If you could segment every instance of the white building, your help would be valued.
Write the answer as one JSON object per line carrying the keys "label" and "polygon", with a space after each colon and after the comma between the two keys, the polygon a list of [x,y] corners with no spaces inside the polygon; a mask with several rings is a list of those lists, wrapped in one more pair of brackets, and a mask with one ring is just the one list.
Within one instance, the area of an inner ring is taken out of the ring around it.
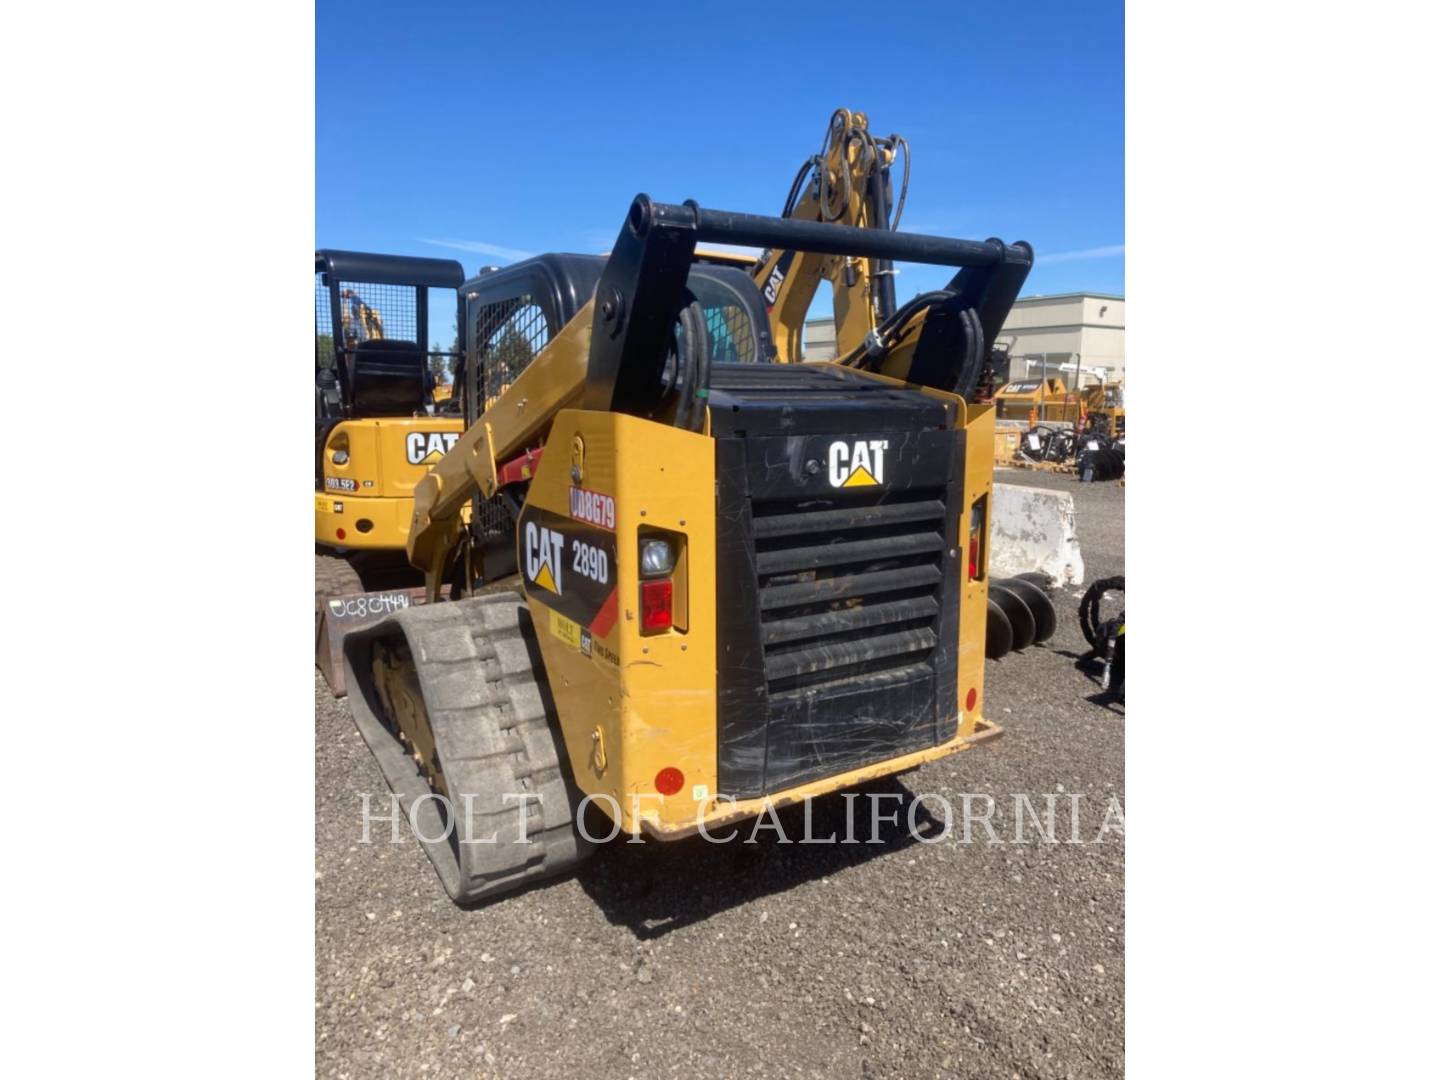
{"label": "white building", "polygon": [[804,359],[817,361],[835,360],[837,353],[836,332],[833,317],[817,319],[806,320],[804,329],[802,347]]}
{"label": "white building", "polygon": [[[1068,293],[1048,296],[1023,297],[1015,303],[997,339],[997,345],[1007,350],[1010,361],[1008,381],[1051,375],[1065,378],[1070,385],[1075,385],[1074,371],[1103,370],[1106,383],[1124,382],[1125,300],[1120,296],[1097,293]],[[996,372],[1003,379],[1007,373]]]}
{"label": "white building", "polygon": [[[1081,372],[1103,370],[1106,383],[1123,382],[1125,370],[1124,352],[1125,302],[1122,296],[1098,293],[1069,293],[1046,296],[1021,297],[1014,305],[996,342],[1010,357],[1009,371],[997,371],[997,378],[1002,382],[1050,376],[1063,378],[1074,386],[1077,367]],[[804,356],[812,361],[834,359],[836,346],[833,318],[807,320],[804,335]]]}

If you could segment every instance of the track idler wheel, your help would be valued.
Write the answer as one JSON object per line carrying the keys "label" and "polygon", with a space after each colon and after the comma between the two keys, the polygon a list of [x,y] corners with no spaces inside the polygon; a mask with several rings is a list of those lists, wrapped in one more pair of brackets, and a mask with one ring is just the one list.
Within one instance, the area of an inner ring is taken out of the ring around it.
{"label": "track idler wheel", "polygon": [[398,799],[404,819],[418,823],[418,838],[452,899],[459,903],[484,900],[576,867],[593,849],[577,830],[574,812],[579,800],[540,661],[528,610],[519,595],[499,593],[458,601],[417,605],[345,638],[344,659],[352,717]]}
{"label": "track idler wheel", "polygon": [[990,583],[987,623],[986,657],[997,660],[1009,653],[1049,640],[1055,632],[1058,620],[1047,591],[1049,580],[1044,574],[1027,574],[1016,577],[996,580]]}

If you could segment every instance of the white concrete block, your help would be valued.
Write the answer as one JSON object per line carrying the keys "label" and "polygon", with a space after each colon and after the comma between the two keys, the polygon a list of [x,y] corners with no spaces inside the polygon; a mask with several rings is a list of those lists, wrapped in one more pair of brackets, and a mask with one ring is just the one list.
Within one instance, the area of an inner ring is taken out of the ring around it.
{"label": "white concrete block", "polygon": [[1047,574],[1057,585],[1081,585],[1084,578],[1084,568],[1077,532],[1073,498],[1070,492],[995,483],[993,489],[990,528],[989,574],[993,577],[1006,577],[1037,571]]}

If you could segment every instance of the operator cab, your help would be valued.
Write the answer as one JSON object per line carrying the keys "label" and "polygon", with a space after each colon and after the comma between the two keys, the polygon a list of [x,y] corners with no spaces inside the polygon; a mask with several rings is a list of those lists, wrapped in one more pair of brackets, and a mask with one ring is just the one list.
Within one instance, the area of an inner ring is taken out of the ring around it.
{"label": "operator cab", "polygon": [[[466,361],[476,357],[474,406],[466,395],[466,426],[495,402],[527,365],[592,298],[607,260],[605,256],[570,254],[545,254],[502,268],[485,268],[461,287],[465,346],[456,368],[456,388],[467,387]],[[697,256],[686,284],[703,309],[714,364],[772,363],[776,355],[763,298],[746,271],[733,257]]]}
{"label": "operator cab", "polygon": [[429,375],[429,359],[436,354],[428,350],[428,289],[457,290],[465,275],[457,261],[326,250],[316,251],[316,362],[317,418],[413,416],[430,405],[433,380]]}
{"label": "operator cab", "polygon": [[316,407],[316,485],[321,485],[323,449],[332,429],[344,419],[422,416],[430,408],[435,383],[430,370],[431,357],[441,356],[448,365],[452,354],[427,351],[430,289],[457,290],[465,276],[458,261],[327,250],[315,252],[316,307],[315,403]]}

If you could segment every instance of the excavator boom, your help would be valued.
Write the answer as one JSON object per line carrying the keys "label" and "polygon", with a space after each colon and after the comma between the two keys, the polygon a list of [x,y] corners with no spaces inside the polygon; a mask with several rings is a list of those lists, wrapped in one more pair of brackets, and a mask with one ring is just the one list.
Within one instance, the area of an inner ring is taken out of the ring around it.
{"label": "excavator boom", "polygon": [[[805,161],[795,179],[781,215],[784,219],[894,231],[899,223],[909,179],[910,153],[907,141],[900,135],[878,138],[870,133],[867,114],[839,108],[831,117],[820,152]],[[894,267],[891,260],[792,248],[766,248],[752,272],[770,310],[778,357],[781,362],[801,361],[805,318],[822,281],[831,281],[838,351],[842,355],[859,346],[878,323],[895,311]],[[891,166],[903,150],[905,161],[901,193],[892,218]]]}

